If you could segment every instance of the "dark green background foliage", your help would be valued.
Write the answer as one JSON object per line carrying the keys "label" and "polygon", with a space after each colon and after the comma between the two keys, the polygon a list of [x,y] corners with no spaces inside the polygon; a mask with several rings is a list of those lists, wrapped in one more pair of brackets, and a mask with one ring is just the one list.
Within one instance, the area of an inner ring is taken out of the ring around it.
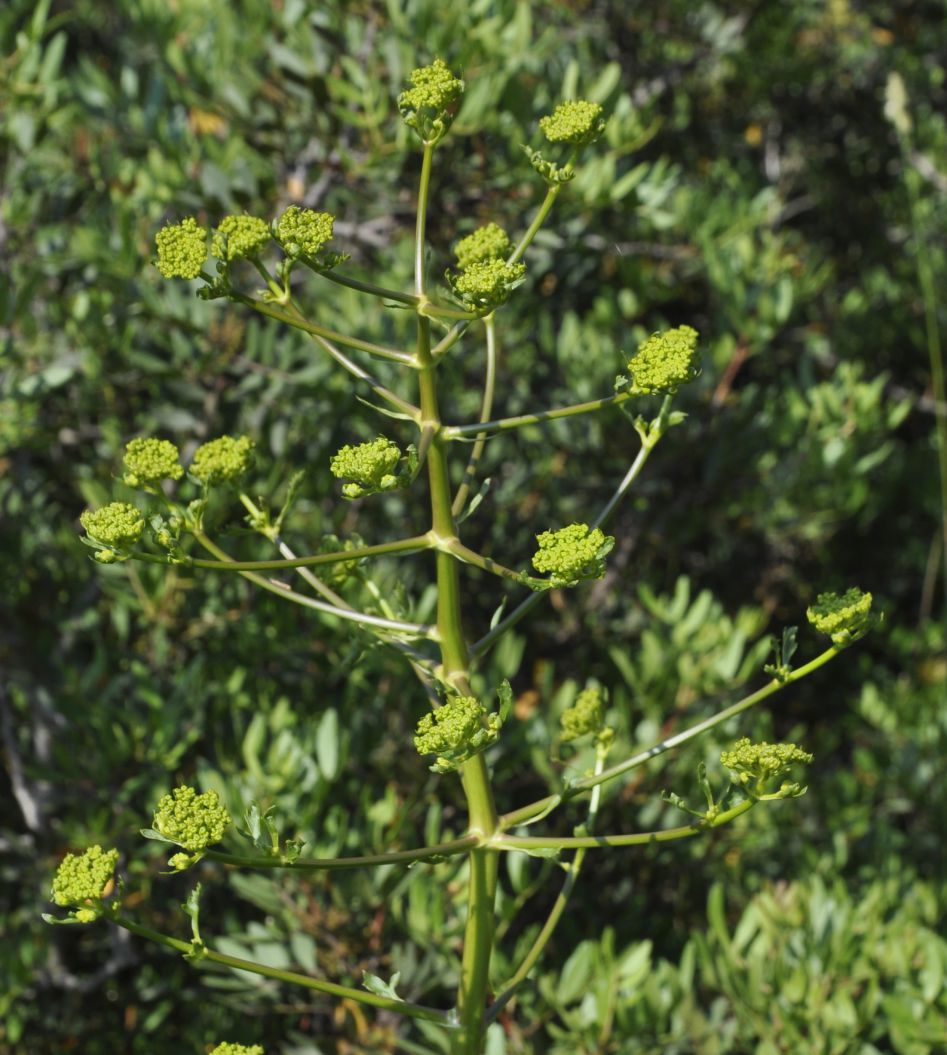
{"label": "dark green background foliage", "polygon": [[[519,148],[554,102],[578,92],[606,104],[613,120],[530,254],[528,279],[501,318],[501,413],[605,395],[637,339],[665,325],[692,324],[703,334],[704,373],[677,400],[690,418],[664,440],[612,528],[618,539],[604,582],[554,597],[495,654],[478,688],[512,678],[517,718],[494,753],[501,810],[530,801],[586,756],[549,759],[559,714],[590,676],[607,686],[620,751],[707,713],[762,677],[766,636],[800,621],[815,592],[856,584],[874,592],[888,617],[880,633],[725,733],[796,738],[815,754],[807,793],[691,843],[597,855],[535,981],[490,1034],[490,1052],[930,1054],[947,1050],[946,945],[936,934],[945,904],[945,658],[933,404],[905,176],[909,164],[917,180],[922,238],[944,289],[946,138],[942,2],[636,3],[562,2],[194,3],[9,0],[0,14],[0,143],[3,153],[0,415],[2,783],[0,789],[0,1053],[182,1053],[230,1037],[285,1055],[394,1051],[395,1023],[257,980],[205,973],[106,926],[52,930],[38,921],[60,856],[96,840],[121,848],[133,914],[179,934],[188,878],[159,876],[164,857],[136,835],[160,794],[178,780],[218,788],[235,811],[258,797],[318,854],[408,846],[463,830],[462,799],[452,779],[432,775],[411,748],[409,730],[426,705],[404,664],[349,633],[231,580],[144,565],[96,566],[78,540],[77,516],[86,505],[129,496],[113,478],[128,438],[159,433],[186,449],[224,432],[247,431],[259,444],[253,491],[277,499],[294,469],[308,472],[287,536],[301,550],[331,532],[374,540],[424,529],[422,493],[343,504],[326,469],[333,450],[385,430],[406,442],[304,338],[160,279],[150,262],[154,232],[167,218],[245,210],[269,217],[293,201],[332,210],[353,271],[405,286],[418,161],[392,103],[409,69],[440,55],[467,76],[468,95],[434,172],[432,275],[444,272],[453,240],[489,219],[521,232],[543,192]],[[199,868],[208,890],[205,927],[220,948],[346,981],[400,971],[402,995],[445,1002],[453,985],[463,883],[455,864],[275,880]],[[465,531],[475,546],[524,567],[536,531],[590,515],[624,472],[637,443],[628,419],[617,411],[492,440],[484,465],[493,485]],[[724,736],[696,743],[604,796],[603,831],[678,823],[660,788],[693,793],[696,762],[715,767]],[[497,983],[535,931],[559,881],[554,863],[508,855]],[[368,314],[359,295],[313,280],[302,296],[320,322],[397,341],[408,324],[396,311]],[[428,560],[410,558],[371,569],[375,585],[414,617],[430,607]],[[469,421],[477,411],[483,352],[471,336],[451,355],[448,418]],[[915,121],[914,154],[905,161],[883,112],[884,83],[892,70],[905,77]],[[481,633],[505,588],[470,572],[469,625]],[[263,553],[224,503],[215,518],[232,552]],[[564,833],[582,818],[575,808],[546,822]],[[822,647],[804,627],[800,655]]]}

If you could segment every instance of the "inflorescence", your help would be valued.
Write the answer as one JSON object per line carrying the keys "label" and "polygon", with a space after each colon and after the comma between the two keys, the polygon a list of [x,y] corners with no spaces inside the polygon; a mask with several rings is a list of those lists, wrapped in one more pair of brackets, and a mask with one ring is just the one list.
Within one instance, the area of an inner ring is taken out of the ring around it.
{"label": "inflorescence", "polygon": [[220,222],[214,234],[211,251],[215,257],[228,263],[238,259],[251,259],[260,255],[272,236],[270,225],[263,219],[245,214],[225,216]]}
{"label": "inflorescence", "polygon": [[560,719],[562,742],[568,742],[590,733],[600,734],[604,727],[604,703],[600,688],[591,686],[579,693],[571,707],[564,712]]}
{"label": "inflorescence", "polygon": [[523,281],[526,269],[524,263],[509,264],[498,256],[473,261],[456,273],[448,273],[447,278],[453,292],[467,309],[482,314],[488,314],[507,301],[512,291]]}
{"label": "inflorescence", "polygon": [[131,487],[154,489],[164,480],[176,481],[184,475],[184,468],[179,464],[180,451],[171,441],[159,439],[138,437],[132,440],[126,446],[123,461],[125,472],[123,476],[123,482]]}
{"label": "inflorescence", "polygon": [[168,224],[156,235],[157,267],[164,278],[197,279],[200,275],[208,256],[206,228],[198,226],[194,217],[188,217],[176,224]]}
{"label": "inflorescence", "polygon": [[235,438],[225,435],[204,444],[197,448],[189,470],[190,474],[207,486],[236,480],[244,474],[251,465],[254,445],[250,437],[242,436]]}
{"label": "inflorescence", "polygon": [[679,386],[693,379],[699,373],[698,332],[691,327],[685,325],[666,331],[653,334],[642,341],[628,365],[635,388],[642,393],[657,393],[674,394]]}
{"label": "inflorescence", "polygon": [[455,769],[494,743],[498,738],[502,721],[498,713],[488,713],[476,698],[463,696],[449,696],[441,707],[423,716],[418,722],[414,738],[415,747],[420,754],[433,754],[437,756],[431,770],[442,773]]}
{"label": "inflorescence", "polygon": [[264,1051],[263,1047],[258,1045],[248,1046],[242,1044],[230,1042],[222,1042],[215,1047],[210,1053],[210,1055],[264,1055]]}
{"label": "inflorescence", "polygon": [[231,818],[227,810],[222,804],[216,791],[211,790],[199,795],[194,788],[185,785],[177,787],[169,794],[164,795],[159,801],[154,814],[153,828],[162,838],[181,846],[192,853],[204,851],[208,846],[220,841],[231,822]]}
{"label": "inflorescence", "polygon": [[466,268],[473,264],[488,260],[506,258],[511,250],[511,241],[506,231],[496,223],[491,222],[478,228],[455,245],[454,250],[459,268]]}
{"label": "inflorescence", "polygon": [[126,558],[129,549],[139,541],[145,528],[145,519],[136,507],[124,502],[113,502],[95,510],[85,510],[80,516],[80,522],[92,543],[98,547],[94,558],[102,563],[113,563]]}
{"label": "inflorescence", "polygon": [[559,103],[551,115],[541,118],[539,122],[540,128],[547,139],[553,143],[567,143],[576,146],[586,146],[596,141],[605,130],[606,125],[602,105],[582,100],[573,100]]}
{"label": "inflorescence", "polygon": [[287,208],[280,217],[275,226],[276,238],[288,256],[293,259],[300,257],[315,258],[326,244],[333,236],[334,218],[332,214],[293,205]]}
{"label": "inflorescence", "polygon": [[812,626],[819,632],[829,635],[834,645],[843,647],[862,637],[871,627],[873,618],[871,612],[873,598],[872,594],[853,587],[841,595],[829,592],[819,594],[816,603],[807,609],[807,617]]}
{"label": "inflorescence", "polygon": [[536,536],[538,547],[532,559],[533,567],[542,574],[549,574],[549,585],[556,588],[573,586],[584,580],[601,578],[604,574],[606,557],[614,545],[614,537],[605,535],[599,528],[590,529],[585,523],[576,523],[555,531],[546,531]]}
{"label": "inflorescence", "polygon": [[[813,756],[792,743],[779,743],[773,744],[765,742],[754,743],[748,738],[742,738],[729,750],[721,752],[720,763],[732,772],[734,782],[748,788],[752,785],[751,791],[756,794],[762,793],[766,785],[788,773],[792,765],[811,763]],[[779,792],[787,796],[801,793],[802,789],[796,784],[784,784]]]}
{"label": "inflorescence", "polygon": [[342,493],[345,498],[354,499],[398,488],[405,482],[403,476],[395,472],[403,456],[401,449],[392,441],[380,435],[375,440],[356,445],[344,445],[333,457],[330,464],[330,470],[336,478],[351,481],[343,485]]}
{"label": "inflorescence", "polygon": [[453,119],[453,111],[464,90],[464,81],[454,75],[444,61],[438,58],[430,65],[413,70],[409,76],[412,87],[403,91],[398,98],[398,106],[405,123],[414,130],[425,143],[432,144],[440,140],[447,132]]}
{"label": "inflorescence", "polygon": [[103,850],[101,846],[94,845],[80,855],[67,854],[59,866],[52,883],[51,898],[58,906],[71,906],[79,909],[73,916],[79,922],[92,922],[100,913],[100,902],[110,893],[119,856],[118,849]]}

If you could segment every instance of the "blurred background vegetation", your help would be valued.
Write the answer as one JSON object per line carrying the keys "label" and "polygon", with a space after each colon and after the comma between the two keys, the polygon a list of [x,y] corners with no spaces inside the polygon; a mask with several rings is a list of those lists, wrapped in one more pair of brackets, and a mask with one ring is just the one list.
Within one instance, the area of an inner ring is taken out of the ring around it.
{"label": "blurred background vegetation", "polygon": [[[123,491],[113,478],[128,438],[159,433],[189,450],[222,432],[249,432],[259,445],[254,490],[277,498],[295,468],[308,473],[287,537],[300,550],[331,532],[381,540],[394,522],[421,528],[419,503],[402,496],[343,504],[325,470],[338,445],[400,430],[357,402],[359,393],[300,336],[161,280],[150,263],[154,232],[167,218],[245,210],[269,217],[293,201],[333,211],[352,271],[406,285],[417,161],[392,102],[410,68],[441,55],[469,81],[467,97],[435,171],[432,274],[443,272],[454,239],[489,219],[521,232],[543,192],[520,150],[555,101],[578,93],[605,104],[610,130],[565,193],[529,260],[529,279],[502,316],[501,412],[511,413],[605,394],[637,339],[662,326],[692,323],[704,336],[704,374],[677,401],[691,416],[663,442],[612,528],[619,539],[604,582],[553,598],[493,655],[480,687],[511,677],[518,718],[495,757],[501,810],[527,802],[588,758],[549,759],[559,714],[590,676],[608,687],[620,751],[708,713],[761,679],[767,636],[800,621],[815,592],[856,584],[873,592],[887,616],[884,628],[814,678],[605,795],[602,828],[627,830],[677,822],[658,790],[692,791],[694,768],[734,735],[796,738],[815,754],[807,793],[691,843],[596,856],[538,975],[490,1032],[490,1053],[926,1055],[947,1050],[944,940],[947,712],[941,503],[928,346],[945,314],[917,277],[924,266],[944,289],[947,168],[942,0],[642,3],[391,0],[387,3],[224,0],[8,0],[0,13],[0,149],[2,156],[0,327],[0,734],[0,1054],[200,1053],[219,1038],[263,1043],[269,1055],[442,1051],[437,1038],[258,979],[204,972],[109,927],[50,929],[38,920],[59,858],[96,840],[122,849],[133,913],[178,933],[189,877],[160,877],[164,857],[135,834],[166,787],[184,780],[219,789],[237,813],[253,797],[272,805],[312,853],[359,852],[458,833],[465,819],[457,786],[428,772],[408,739],[425,701],[401,661],[238,582],[145,565],[95,566],[78,539],[78,513]],[[402,995],[444,1001],[455,978],[463,879],[454,863],[403,870],[273,879],[206,868],[206,929],[221,949],[347,981],[400,971]],[[466,526],[471,541],[509,564],[525,563],[533,533],[598,508],[636,450],[630,422],[616,412],[499,438],[487,446],[488,496]],[[507,855],[497,983],[540,924],[559,883],[554,863]],[[368,313],[359,295],[312,279],[304,294],[318,320],[371,337],[402,333],[402,316]],[[374,566],[348,589],[366,607],[377,589],[415,615],[431,604],[424,561]],[[475,415],[484,357],[473,335],[450,358],[452,420]],[[885,84],[893,71],[904,77],[914,129],[900,142],[884,111]],[[483,631],[504,587],[470,574],[469,624]],[[227,546],[251,554],[236,509],[216,513]],[[563,832],[582,819],[577,808],[546,823]],[[822,647],[804,627],[800,656]]]}

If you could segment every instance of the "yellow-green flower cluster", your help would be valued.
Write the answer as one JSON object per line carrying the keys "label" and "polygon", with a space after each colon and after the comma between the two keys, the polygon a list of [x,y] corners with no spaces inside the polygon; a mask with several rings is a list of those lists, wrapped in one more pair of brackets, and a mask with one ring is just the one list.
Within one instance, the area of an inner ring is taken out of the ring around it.
{"label": "yellow-green flower cluster", "polygon": [[507,232],[495,223],[491,222],[480,227],[457,243],[454,248],[459,268],[468,268],[473,264],[488,260],[506,258],[511,250],[511,243]]}
{"label": "yellow-green flower cluster", "polygon": [[246,1046],[238,1043],[226,1042],[222,1042],[213,1049],[210,1055],[264,1055],[264,1048],[258,1045]]}
{"label": "yellow-green flower cluster", "polygon": [[561,739],[565,742],[571,741],[589,733],[600,733],[604,724],[604,708],[601,690],[593,685],[579,693],[573,705],[562,714],[560,722],[562,732]]}
{"label": "yellow-green flower cluster", "polygon": [[313,258],[333,236],[334,218],[331,214],[293,205],[287,208],[276,223],[276,237],[282,247],[290,258],[302,256]]}
{"label": "yellow-green flower cluster", "polygon": [[[82,906],[89,902],[99,902],[108,892],[119,857],[118,849],[103,850],[101,846],[94,845],[80,855],[67,854],[59,866],[52,884],[51,899],[59,906]],[[87,911],[81,922],[90,922],[95,913],[89,919]]]}
{"label": "yellow-green flower cluster", "polygon": [[330,464],[330,470],[336,478],[352,481],[343,485],[342,493],[345,498],[354,499],[396,488],[403,482],[395,471],[402,457],[401,449],[392,441],[380,435],[375,440],[360,444],[343,446],[333,457]]}
{"label": "yellow-green flower cluster", "polygon": [[404,113],[426,109],[437,112],[443,112],[462,96],[464,89],[464,81],[454,76],[445,62],[438,57],[432,64],[413,70],[409,76],[412,87],[399,94],[398,101],[399,109]]}
{"label": "yellow-green flower cluster", "polygon": [[729,750],[722,752],[720,758],[722,765],[733,772],[738,782],[744,785],[754,783],[759,787],[787,773],[793,764],[811,762],[813,756],[792,743],[779,743],[773,744],[765,742],[754,743],[748,738],[742,738]]}
{"label": "yellow-green flower cluster", "polygon": [[194,279],[199,277],[208,254],[206,241],[207,233],[206,228],[198,226],[194,217],[189,217],[176,224],[169,224],[156,234],[157,268],[164,278]]}
{"label": "yellow-green flower cluster", "polygon": [[602,105],[582,100],[560,102],[552,114],[540,119],[540,128],[547,139],[551,142],[563,142],[578,146],[589,145],[600,137],[606,126],[606,121],[602,115]]}
{"label": "yellow-green flower cluster", "polygon": [[169,794],[164,795],[159,801],[154,815],[153,828],[158,834],[192,852],[198,852],[221,840],[231,821],[230,815],[214,790],[199,794],[191,787],[185,785],[176,788]]}
{"label": "yellow-green flower cluster", "polygon": [[180,452],[174,444],[167,440],[140,437],[132,440],[126,445],[123,461],[125,472],[123,478],[124,483],[132,487],[154,488],[164,480],[179,480],[185,471],[179,463]]}
{"label": "yellow-green flower cluster", "polygon": [[447,772],[458,767],[497,741],[502,722],[498,713],[488,713],[475,697],[451,696],[438,709],[423,716],[417,724],[414,741],[418,754],[433,754],[437,756],[431,769],[436,772]]}
{"label": "yellow-green flower cluster", "polygon": [[816,604],[807,608],[807,618],[817,631],[829,635],[835,645],[844,646],[864,635],[871,625],[872,594],[853,587],[841,595],[829,592],[819,594]]}
{"label": "yellow-green flower cluster", "polygon": [[255,257],[264,249],[271,237],[271,227],[265,220],[245,214],[227,216],[222,219],[215,232],[212,243],[212,252],[218,259],[228,262],[235,260]]}
{"label": "yellow-green flower cluster", "polygon": [[487,314],[505,302],[512,291],[525,275],[525,265],[521,263],[507,264],[503,259],[495,257],[472,262],[457,273],[448,275],[448,280],[455,294],[468,309],[483,314]]}
{"label": "yellow-green flower cluster", "polygon": [[555,531],[546,531],[536,536],[538,548],[532,559],[533,566],[538,572],[550,575],[550,584],[555,587],[566,587],[574,585],[583,580],[600,578],[604,575],[605,558],[614,545],[614,537],[605,535],[599,528],[590,529],[586,523],[576,523]]}
{"label": "yellow-green flower cluster", "polygon": [[634,386],[642,393],[674,393],[680,385],[696,377],[699,371],[698,334],[692,327],[684,325],[667,331],[653,334],[642,342],[628,364]]}
{"label": "yellow-green flower cluster", "polygon": [[208,486],[237,479],[247,471],[251,464],[254,446],[253,442],[249,437],[243,436],[235,438],[225,435],[201,445],[195,452],[189,471],[197,479]]}
{"label": "yellow-green flower cluster", "polygon": [[127,503],[113,502],[95,510],[85,510],[80,516],[80,522],[90,539],[105,546],[119,551],[124,550],[138,542],[144,530],[145,524],[144,517],[137,508]]}

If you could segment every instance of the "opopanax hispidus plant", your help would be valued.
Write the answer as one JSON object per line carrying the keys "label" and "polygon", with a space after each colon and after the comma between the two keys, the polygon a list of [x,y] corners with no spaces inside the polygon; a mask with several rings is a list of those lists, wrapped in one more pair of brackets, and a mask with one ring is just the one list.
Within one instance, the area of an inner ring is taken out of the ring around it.
{"label": "opopanax hispidus plant", "polygon": [[[348,621],[402,654],[431,707],[415,730],[414,747],[445,780],[460,780],[469,810],[466,835],[446,842],[354,858],[306,859],[299,840],[282,840],[269,816],[254,804],[245,817],[253,850],[243,855],[217,849],[233,821],[215,793],[180,785],[161,798],[145,836],[175,846],[168,866],[181,873],[203,858],[240,868],[335,869],[401,865],[464,855],[468,864],[467,916],[456,1000],[452,1008],[431,1008],[400,999],[393,985],[368,977],[362,990],[221,954],[199,931],[199,884],[184,905],[192,924],[190,940],[155,932],[124,915],[116,851],[95,846],[64,859],[53,882],[52,900],[70,912],[49,922],[86,925],[100,918],[180,952],[191,960],[213,962],[441,1025],[456,1055],[481,1053],[487,1028],[534,968],[576,885],[587,851],[629,847],[700,836],[766,801],[799,796],[805,789],[790,774],[812,757],[797,745],[737,742],[719,756],[730,779],[713,781],[701,765],[696,779],[702,796],[696,807],[675,793],[665,797],[690,816],[681,827],[640,833],[593,834],[602,786],[732,717],[818,669],[866,632],[872,622],[870,593],[822,594],[807,613],[815,629],[830,636],[831,646],[802,666],[792,666],[796,631],[786,631],[763,687],[704,721],[608,765],[614,738],[603,693],[595,684],[581,691],[561,719],[560,743],[591,737],[595,761],[591,771],[544,798],[500,814],[495,801],[487,749],[502,744],[503,728],[512,718],[510,685],[495,685],[495,699],[480,699],[471,688],[471,671],[550,589],[568,589],[602,577],[615,540],[603,529],[661,439],[685,417],[671,408],[675,392],[699,373],[698,333],[686,324],[649,336],[630,356],[613,392],[593,401],[511,417],[493,417],[498,360],[498,318],[519,285],[528,280],[524,257],[583,154],[605,130],[601,106],[582,100],[565,101],[538,123],[550,146],[525,152],[547,190],[531,223],[517,239],[492,222],[458,241],[445,284],[454,302],[432,297],[426,271],[426,222],[432,161],[459,105],[465,84],[439,60],[414,72],[397,105],[421,146],[413,292],[388,289],[347,273],[344,254],[329,249],[335,220],[327,213],[291,205],[274,222],[248,215],[225,216],[211,232],[189,216],[157,233],[157,267],[164,277],[199,281],[198,296],[227,300],[303,331],[381,404],[377,409],[414,427],[414,441],[403,448],[386,436],[341,448],[326,467],[340,482],[341,498],[355,500],[426,484],[431,526],[422,534],[367,544],[355,539],[320,543],[310,555],[298,556],[283,538],[283,522],[299,483],[294,479],[278,514],[244,488],[255,450],[249,437],[221,436],[197,448],[185,473],[177,446],[163,438],[134,438],[125,449],[123,483],[144,493],[139,505],[118,501],[81,514],[86,542],[103,564],[137,560],[242,576],[287,601]],[[466,546],[460,527],[487,437],[538,422],[630,407],[639,450],[609,501],[589,522],[542,526],[533,555],[511,554],[509,567]],[[564,886],[534,944],[497,994],[488,989],[499,857],[511,852],[566,856]],[[306,270],[415,316],[417,338],[412,348],[388,347],[329,329],[310,320],[296,297],[293,277]],[[409,622],[388,609],[378,614],[356,610],[345,598],[347,574],[379,557],[412,554],[433,558],[438,612],[432,625]],[[473,424],[450,424],[442,418],[439,365],[464,336],[481,333],[485,341],[487,367],[480,413]],[[250,529],[267,539],[277,554],[266,560],[236,560],[211,538],[204,518],[213,491],[242,503]],[[529,591],[519,605],[479,633],[464,620],[465,567],[482,569]],[[574,801],[586,803],[584,820],[573,837],[523,835],[522,829]],[[405,383],[400,393],[384,386],[361,364],[374,356],[402,367]],[[217,1055],[263,1051],[223,1041]],[[254,271],[265,283],[262,291],[247,290]],[[275,574],[298,576],[298,588]]]}

